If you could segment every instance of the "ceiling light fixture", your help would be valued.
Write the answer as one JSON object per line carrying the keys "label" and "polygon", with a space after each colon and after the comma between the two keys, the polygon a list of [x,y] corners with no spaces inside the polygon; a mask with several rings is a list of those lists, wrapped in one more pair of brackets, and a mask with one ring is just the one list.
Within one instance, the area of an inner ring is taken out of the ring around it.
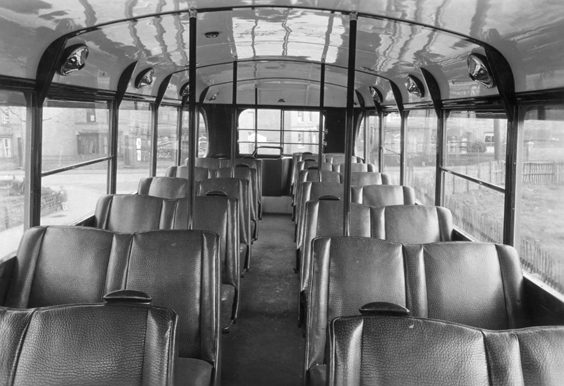
{"label": "ceiling light fixture", "polygon": [[153,82],[154,78],[154,69],[151,67],[140,72],[137,76],[135,80],[135,87],[139,89],[146,86],[150,86]]}
{"label": "ceiling light fixture", "polygon": [[182,97],[186,97],[188,96],[190,92],[189,81],[187,81],[180,87],[179,92],[179,96]]}
{"label": "ceiling light fixture", "polygon": [[85,65],[86,60],[88,57],[89,51],[88,47],[84,44],[78,44],[67,47],[63,53],[62,61],[58,69],[58,74],[65,76],[73,72],[81,70]]}
{"label": "ceiling light fixture", "polygon": [[279,98],[277,102],[280,103],[286,103],[286,100],[283,98]]}
{"label": "ceiling light fixture", "polygon": [[382,104],[383,100],[383,97],[380,91],[374,86],[369,86],[370,94],[373,100],[375,105],[378,104]]}
{"label": "ceiling light fixture", "polygon": [[408,75],[405,82],[405,86],[408,92],[409,93],[416,96],[420,98],[424,97],[425,94],[424,87],[421,81],[416,77],[412,75]]}
{"label": "ceiling light fixture", "polygon": [[204,33],[204,36],[209,39],[217,38],[220,34],[220,32],[218,31],[211,31]]}
{"label": "ceiling light fixture", "polygon": [[491,71],[487,63],[487,59],[483,55],[477,54],[471,54],[467,56],[468,73],[470,78],[474,81],[488,88],[493,88],[495,85],[495,81],[491,73]]}

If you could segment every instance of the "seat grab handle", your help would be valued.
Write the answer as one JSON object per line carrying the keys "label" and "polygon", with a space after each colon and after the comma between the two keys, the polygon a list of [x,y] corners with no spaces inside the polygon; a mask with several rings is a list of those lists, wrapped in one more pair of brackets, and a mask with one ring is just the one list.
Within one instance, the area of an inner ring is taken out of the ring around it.
{"label": "seat grab handle", "polygon": [[397,304],[388,302],[372,302],[364,305],[359,308],[359,312],[363,315],[369,315],[376,316],[380,315],[401,316],[409,316],[411,312],[407,308]]}

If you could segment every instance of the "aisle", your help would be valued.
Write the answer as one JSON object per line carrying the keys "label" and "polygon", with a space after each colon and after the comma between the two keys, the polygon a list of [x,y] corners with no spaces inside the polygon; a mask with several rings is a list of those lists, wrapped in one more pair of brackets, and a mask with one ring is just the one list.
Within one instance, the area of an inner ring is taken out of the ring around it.
{"label": "aisle", "polygon": [[259,240],[253,245],[253,258],[250,270],[241,281],[242,291],[242,301],[238,323],[231,328],[231,332],[223,336],[223,367],[222,385],[227,386],[260,385],[280,385],[289,386],[302,384],[302,376],[304,341],[301,330],[297,326],[297,295],[298,279],[293,270],[295,255],[295,244],[293,240],[293,225],[289,216],[277,215],[265,215],[259,226]]}

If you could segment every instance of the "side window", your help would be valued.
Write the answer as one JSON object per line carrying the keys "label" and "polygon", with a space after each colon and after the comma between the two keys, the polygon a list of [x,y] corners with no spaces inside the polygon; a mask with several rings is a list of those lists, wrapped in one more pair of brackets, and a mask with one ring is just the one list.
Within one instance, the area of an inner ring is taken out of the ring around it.
{"label": "side window", "polygon": [[108,105],[103,102],[70,102],[50,99],[46,100],[43,110],[41,202],[41,225],[49,225],[72,224],[93,213],[98,197],[107,192],[107,177],[109,158],[109,112]]}
{"label": "side window", "polygon": [[521,155],[519,168],[521,184],[517,195],[520,201],[516,227],[516,247],[519,251],[523,269],[542,281],[549,286],[564,294],[564,260],[562,256],[564,241],[562,235],[564,204],[562,198],[564,194],[564,108],[560,106],[543,106],[530,108],[525,115],[519,151]]}
{"label": "side window", "polygon": [[26,133],[26,105],[23,93],[6,91],[0,91],[0,214],[0,259],[13,252],[17,249],[23,230],[25,208],[24,193],[24,172]]}
{"label": "side window", "polygon": [[400,180],[400,161],[401,139],[400,133],[401,125],[401,118],[400,113],[388,113],[384,118],[383,136],[384,140],[383,147],[383,172],[389,174],[393,184],[399,184]]}

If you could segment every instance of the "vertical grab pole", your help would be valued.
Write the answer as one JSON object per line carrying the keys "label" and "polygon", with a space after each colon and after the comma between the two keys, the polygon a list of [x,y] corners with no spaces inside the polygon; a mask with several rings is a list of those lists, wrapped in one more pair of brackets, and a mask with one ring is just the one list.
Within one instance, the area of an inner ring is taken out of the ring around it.
{"label": "vertical grab pole", "polygon": [[188,216],[188,226],[191,230],[193,223],[193,216],[195,201],[195,184],[194,175],[196,155],[195,153],[196,145],[196,44],[197,18],[197,14],[194,9],[190,9],[189,12],[190,17],[189,28],[189,95],[188,99],[189,115],[189,155],[188,159],[189,181],[189,188],[190,208]]}
{"label": "vertical grab pole", "polygon": [[354,142],[354,122],[355,70],[356,39],[357,31],[357,12],[350,13],[349,28],[349,47],[347,79],[347,95],[346,114],[345,159],[344,191],[343,210],[343,236],[350,236],[350,209],[351,165]]}
{"label": "vertical grab pole", "polygon": [[237,61],[233,61],[233,74],[232,97],[232,123],[231,132],[230,153],[231,173],[231,177],[235,177],[235,163],[237,148],[237,129],[238,125],[237,118],[237,88],[238,70],[238,66]]}
{"label": "vertical grab pole", "polygon": [[322,61],[321,65],[320,84],[320,90],[319,113],[319,120],[318,143],[318,165],[319,175],[321,176],[321,170],[323,159],[322,155],[323,151],[323,143],[324,139],[323,137],[324,129],[324,119],[322,111],[324,107],[324,102],[325,80],[325,61]]}

